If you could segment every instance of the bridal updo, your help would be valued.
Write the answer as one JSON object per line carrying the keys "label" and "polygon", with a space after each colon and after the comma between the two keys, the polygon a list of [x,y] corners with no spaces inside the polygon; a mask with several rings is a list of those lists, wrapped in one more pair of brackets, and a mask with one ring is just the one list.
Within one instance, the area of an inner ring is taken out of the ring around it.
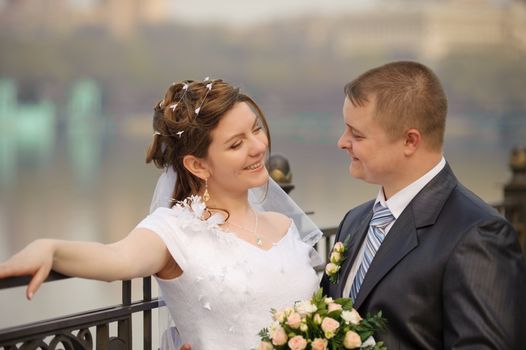
{"label": "bridal updo", "polygon": [[191,195],[198,194],[204,186],[204,181],[187,170],[182,163],[185,155],[192,155],[199,158],[206,158],[208,154],[208,148],[212,141],[212,131],[216,128],[223,116],[239,102],[247,103],[262,123],[270,144],[270,138],[267,122],[262,111],[252,98],[240,92],[239,89],[221,80],[187,81],[172,84],[167,90],[163,99],[154,106],[153,124],[154,136],[146,156],[146,163],[154,162],[157,167],[162,168],[172,167],[178,176],[173,194],[174,203],[183,200]]}

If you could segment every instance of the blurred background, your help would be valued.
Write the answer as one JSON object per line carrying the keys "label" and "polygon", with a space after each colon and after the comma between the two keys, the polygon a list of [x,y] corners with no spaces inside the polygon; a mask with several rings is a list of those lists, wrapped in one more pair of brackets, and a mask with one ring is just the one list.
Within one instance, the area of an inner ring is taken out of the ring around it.
{"label": "blurred background", "polygon": [[[378,0],[374,1],[272,0],[257,2],[234,0],[211,1],[123,0],[0,0],[0,260],[4,260],[35,238],[48,237],[109,242],[122,238],[147,214],[151,197],[160,170],[143,162],[150,141],[152,108],[172,82],[187,79],[224,78],[255,98],[267,115],[272,133],[272,152],[289,158],[295,189],[290,193],[303,209],[314,212],[312,219],[322,227],[335,227],[348,209],[376,195],[378,188],[353,180],[347,173],[349,158],[335,146],[343,126],[341,113],[344,85],[365,70],[392,60],[417,60],[431,67],[440,76],[449,98],[450,110],[447,125],[445,155],[461,181],[490,204],[502,201],[502,187],[509,179],[508,157],[512,148],[526,144],[526,1],[512,0]],[[0,300],[0,328],[16,324],[120,302],[120,286],[76,279],[45,285],[32,302],[25,301],[23,289],[3,291]]]}

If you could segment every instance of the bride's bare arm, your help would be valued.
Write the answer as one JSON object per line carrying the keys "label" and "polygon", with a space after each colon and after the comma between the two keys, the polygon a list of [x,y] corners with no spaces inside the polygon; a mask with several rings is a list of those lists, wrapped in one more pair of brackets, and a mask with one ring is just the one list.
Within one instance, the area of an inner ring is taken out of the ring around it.
{"label": "bride's bare arm", "polygon": [[125,238],[115,243],[107,244],[92,242],[69,241],[46,239],[36,240],[6,261],[0,265],[0,278],[29,275],[32,277],[26,291],[27,298],[31,299],[34,294],[52,270],[71,276],[108,281],[127,279],[152,275],[161,270],[170,260],[170,255],[163,241],[154,233],[146,229],[135,229]]}

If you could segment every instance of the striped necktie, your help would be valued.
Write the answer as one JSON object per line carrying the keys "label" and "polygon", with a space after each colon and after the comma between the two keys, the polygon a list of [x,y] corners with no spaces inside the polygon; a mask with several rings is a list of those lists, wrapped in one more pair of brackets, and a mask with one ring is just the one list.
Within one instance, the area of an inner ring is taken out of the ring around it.
{"label": "striped necktie", "polygon": [[395,219],[388,207],[384,207],[378,203],[374,208],[374,212],[369,227],[366,240],[366,246],[365,246],[363,259],[352,284],[350,293],[350,297],[355,301],[367,271],[385,236],[384,229]]}

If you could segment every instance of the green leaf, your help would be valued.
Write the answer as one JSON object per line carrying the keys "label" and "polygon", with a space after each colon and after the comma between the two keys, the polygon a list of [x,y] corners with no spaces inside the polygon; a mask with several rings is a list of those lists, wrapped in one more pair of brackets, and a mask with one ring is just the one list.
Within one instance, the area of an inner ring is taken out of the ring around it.
{"label": "green leaf", "polygon": [[344,310],[351,311],[353,307],[353,302],[351,298],[338,298],[334,301],[337,303],[341,305]]}

